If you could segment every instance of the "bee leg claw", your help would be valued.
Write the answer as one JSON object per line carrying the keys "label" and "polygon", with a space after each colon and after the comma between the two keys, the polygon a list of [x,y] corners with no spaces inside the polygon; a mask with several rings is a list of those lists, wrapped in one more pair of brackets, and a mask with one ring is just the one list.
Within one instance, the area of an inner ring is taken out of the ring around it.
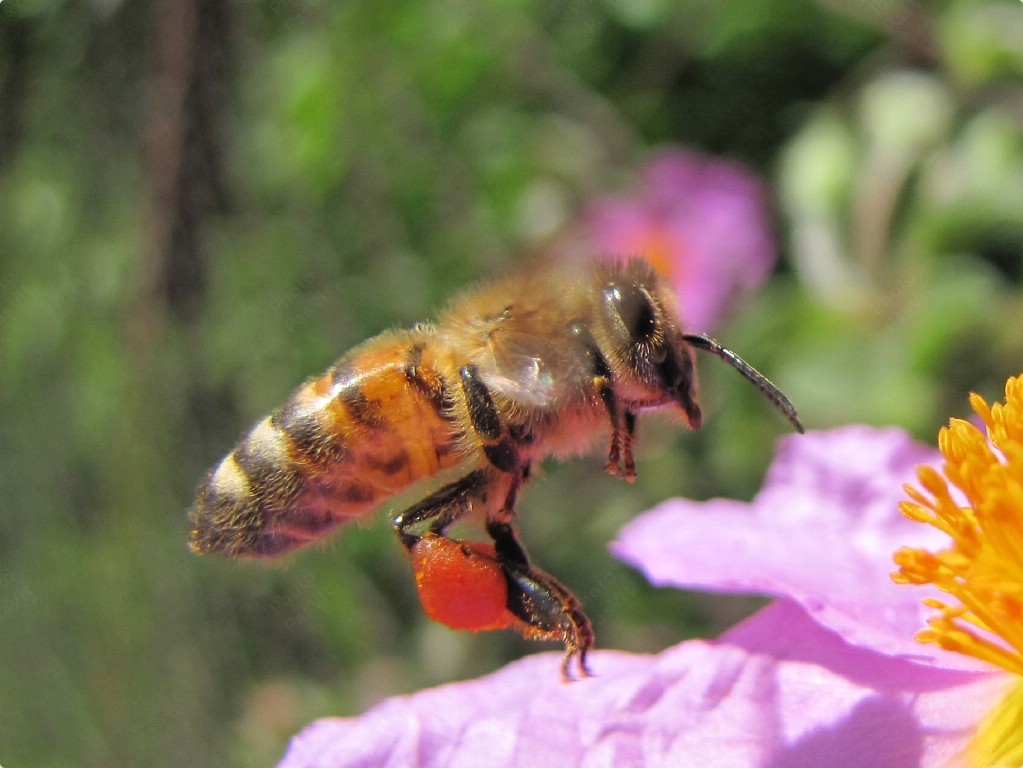
{"label": "bee leg claw", "polygon": [[587,649],[579,649],[567,650],[562,664],[562,677],[567,682],[572,682],[577,679],[571,675],[571,663],[573,659],[577,660],[578,667],[582,678],[590,677],[594,676],[587,663]]}

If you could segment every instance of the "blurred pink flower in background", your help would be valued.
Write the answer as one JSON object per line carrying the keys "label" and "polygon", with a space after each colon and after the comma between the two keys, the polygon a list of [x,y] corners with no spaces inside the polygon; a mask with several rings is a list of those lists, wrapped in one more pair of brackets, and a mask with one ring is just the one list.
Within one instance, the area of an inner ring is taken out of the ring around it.
{"label": "blurred pink flower in background", "polygon": [[566,685],[559,677],[560,654],[540,654],[523,659],[490,676],[388,700],[359,717],[318,720],[293,740],[280,768],[360,766],[559,765],[574,766],[806,766],[892,768],[943,766],[956,756],[1013,677],[911,638],[924,621],[919,592],[894,585],[888,577],[892,550],[906,544],[933,545],[930,531],[901,517],[897,505],[917,463],[936,459],[936,452],[913,443],[901,430],[852,427],[784,439],[761,492],[752,502],[670,500],[626,526],[613,548],[620,557],[639,566],[657,584],[779,596],[774,602],[714,641],[690,640],[652,657],[604,650],[591,656],[595,677]]}
{"label": "blurred pink flower in background", "polygon": [[595,253],[625,259],[641,255],[672,282],[679,297],[683,319],[688,329],[697,333],[712,330],[727,311],[765,279],[774,265],[775,258],[762,189],[754,176],[740,165],[679,149],[665,149],[651,157],[636,191],[602,199],[592,204],[585,217],[585,229]]}

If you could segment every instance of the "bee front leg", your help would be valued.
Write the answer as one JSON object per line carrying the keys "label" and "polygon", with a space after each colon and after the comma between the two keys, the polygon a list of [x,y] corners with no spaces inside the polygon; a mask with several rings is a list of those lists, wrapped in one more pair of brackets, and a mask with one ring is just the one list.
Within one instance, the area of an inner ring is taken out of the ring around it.
{"label": "bee front leg", "polygon": [[611,426],[611,439],[605,471],[612,476],[620,476],[628,482],[635,482],[636,472],[632,449],[635,431],[636,417],[634,412],[622,408],[615,391],[614,375],[608,362],[590,335],[583,327],[575,326],[572,331],[584,340],[586,355],[592,375],[592,388],[606,408]]}
{"label": "bee front leg", "polygon": [[624,430],[621,436],[623,461],[623,476],[626,481],[630,483],[634,482],[637,476],[633,453],[633,446],[635,438],[636,424],[636,415],[633,411],[627,410],[623,414]]}
{"label": "bee front leg", "polygon": [[608,459],[605,471],[612,476],[619,475],[628,482],[634,482],[637,477],[632,448],[635,434],[636,416],[634,412],[620,407],[608,374],[607,376],[599,375],[594,378],[594,385],[608,412],[611,425],[611,441]]}

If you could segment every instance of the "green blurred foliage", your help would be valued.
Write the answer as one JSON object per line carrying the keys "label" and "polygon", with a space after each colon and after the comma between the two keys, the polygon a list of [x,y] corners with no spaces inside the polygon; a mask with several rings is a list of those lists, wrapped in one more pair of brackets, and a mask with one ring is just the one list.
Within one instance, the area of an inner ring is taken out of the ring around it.
{"label": "green blurred foliage", "polygon": [[[784,387],[812,429],[855,421],[902,425],[928,441],[948,416],[965,414],[967,390],[997,398],[1003,379],[1023,369],[1023,166],[1023,8],[1011,1],[684,0],[322,2],[314,0],[94,0],[90,3],[7,0],[0,11],[0,763],[39,766],[269,765],[301,724],[316,716],[357,713],[385,695],[485,672],[534,648],[507,634],[459,635],[423,619],[409,572],[383,515],[276,565],[197,558],[187,551],[184,513],[197,482],[246,425],[277,405],[295,385],[365,336],[427,317],[452,291],[540,255],[592,197],[626,186],[653,146],[676,142],[745,161],[775,187],[779,272],[718,334]],[[601,646],[651,652],[692,634],[712,634],[757,604],[653,590],[605,551],[621,524],[668,495],[751,497],[786,425],[732,371],[705,363],[702,375],[707,424],[695,435],[649,419],[643,423],[639,484],[629,488],[601,474],[599,456],[551,466],[523,498],[523,535],[538,561],[576,588],[598,629]]]}

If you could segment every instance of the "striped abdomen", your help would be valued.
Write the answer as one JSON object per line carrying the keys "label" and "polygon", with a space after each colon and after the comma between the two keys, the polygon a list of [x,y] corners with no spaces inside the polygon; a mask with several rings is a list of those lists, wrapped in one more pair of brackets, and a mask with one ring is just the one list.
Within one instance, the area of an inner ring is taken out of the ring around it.
{"label": "striped abdomen", "polygon": [[449,404],[442,377],[438,373],[423,331],[416,334],[385,334],[352,351],[321,376],[304,383],[283,406],[253,428],[207,478],[190,513],[193,528],[191,546],[198,552],[218,551],[234,555],[276,555],[321,536],[333,528],[362,515],[413,482],[459,462],[462,458],[455,449],[456,435],[447,415]]}

